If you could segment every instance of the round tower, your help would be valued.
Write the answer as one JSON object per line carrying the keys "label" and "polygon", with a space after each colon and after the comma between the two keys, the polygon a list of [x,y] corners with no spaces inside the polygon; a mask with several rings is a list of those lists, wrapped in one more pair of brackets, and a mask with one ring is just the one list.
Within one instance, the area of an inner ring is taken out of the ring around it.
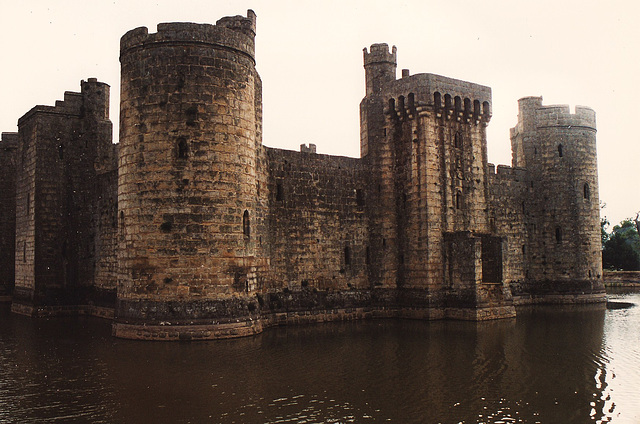
{"label": "round tower", "polygon": [[365,47],[363,51],[365,74],[366,92],[366,96],[374,94],[379,94],[384,84],[390,81],[394,81],[396,77],[397,60],[396,59],[396,46],[392,47],[390,52],[387,43],[372,44],[368,53]]}
{"label": "round tower", "polygon": [[596,125],[595,112],[589,108],[578,106],[572,114],[568,106],[542,106],[542,97],[528,97],[520,100],[519,124],[512,131],[512,144],[518,148],[514,150],[514,160],[520,166],[527,166],[529,196],[523,201],[529,234],[529,241],[525,261],[527,289],[531,294],[568,296],[586,301],[600,299],[603,295],[598,185],[596,149]]}
{"label": "round tower", "polygon": [[250,10],[246,16],[225,17],[215,24],[171,23],[159,24],[155,34],[142,27],[128,32],[121,38],[121,101],[118,196],[119,248],[118,296],[114,334],[121,337],[151,339],[235,337],[260,331],[255,321],[258,305],[255,299],[256,238],[255,225],[257,210],[256,147],[262,143],[259,137],[259,78],[256,71],[254,54],[255,14]]}

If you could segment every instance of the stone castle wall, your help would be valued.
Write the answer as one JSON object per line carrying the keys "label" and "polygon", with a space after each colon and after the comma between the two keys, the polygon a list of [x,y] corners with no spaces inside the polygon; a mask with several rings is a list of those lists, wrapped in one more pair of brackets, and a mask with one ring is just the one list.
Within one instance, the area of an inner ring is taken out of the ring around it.
{"label": "stone castle wall", "polygon": [[[109,168],[115,170],[114,156],[108,154],[111,150],[111,124],[108,119],[109,86],[92,79],[82,83],[81,93],[66,92],[63,101],[58,101],[55,106],[36,106],[18,121],[20,145],[16,189],[16,245],[15,264],[16,274],[12,309],[17,312],[33,315],[44,314],[75,305],[86,304],[94,288],[96,255],[95,244],[101,235],[94,219],[94,205],[102,193],[96,190],[97,170]],[[99,252],[113,256],[114,251]],[[111,202],[111,211],[115,210],[115,203]]]}
{"label": "stone castle wall", "polygon": [[[122,37],[120,61],[122,65],[120,155],[118,199],[120,233],[117,321],[124,324],[143,319],[174,322],[194,318],[187,310],[193,304],[199,319],[219,317],[219,301],[234,309],[233,316],[250,316],[249,304],[253,305],[258,272],[265,262],[259,242],[265,214],[258,199],[258,149],[261,123],[260,90],[254,58],[255,16],[251,11],[247,17],[223,18],[215,25],[181,24],[159,24],[157,33],[149,34],[146,28],[133,29]],[[170,311],[155,304],[178,300],[183,307]]]}
{"label": "stone castle wall", "polygon": [[13,292],[15,277],[15,229],[16,207],[16,177],[18,145],[18,133],[2,133],[0,141],[0,297],[7,296]]}
{"label": "stone castle wall", "polygon": [[268,248],[271,268],[276,275],[271,281],[277,290],[284,287],[297,291],[303,288],[322,290],[369,289],[367,269],[370,262],[365,211],[366,201],[364,190],[366,184],[366,174],[359,159],[267,148],[269,168],[269,235],[262,241]]}
{"label": "stone castle wall", "polygon": [[[262,146],[262,84],[255,67],[255,14],[250,10],[246,16],[225,17],[213,25],[175,23],[159,24],[156,33],[138,27],[121,38],[121,106],[120,144],[112,145],[108,106],[108,86],[91,78],[53,107],[37,106],[20,119],[18,136],[2,135],[0,162],[17,169],[15,183],[9,178],[0,183],[4,211],[15,207],[15,224],[9,218],[0,222],[2,245],[12,245],[16,278],[3,270],[0,288],[14,284],[12,310],[32,316],[74,311],[114,317],[114,335],[134,339],[208,339],[252,335],[271,325],[378,317],[486,319],[513,317],[517,303],[603,301],[603,291],[599,250],[595,115],[590,109],[543,106],[541,98],[521,98],[518,123],[512,132],[513,167],[488,164],[486,132],[491,116],[491,88],[434,74],[396,75],[396,48],[381,43],[364,50],[366,96],[361,103],[361,159],[316,154],[314,146],[301,146],[300,153]],[[17,228],[12,242],[11,225]]]}

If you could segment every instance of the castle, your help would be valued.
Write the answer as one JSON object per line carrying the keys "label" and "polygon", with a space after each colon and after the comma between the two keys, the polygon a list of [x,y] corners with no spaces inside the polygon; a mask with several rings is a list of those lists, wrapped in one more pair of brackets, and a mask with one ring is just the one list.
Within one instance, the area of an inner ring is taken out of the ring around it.
{"label": "castle", "polygon": [[491,116],[491,88],[434,74],[396,75],[396,48],[377,43],[364,50],[366,94],[361,103],[361,159],[317,154],[314,145],[302,145],[300,153],[262,146],[261,80],[255,68],[254,44],[256,15],[250,10],[246,16],[224,17],[215,24],[160,23],[155,34],[143,27],[127,32],[121,39],[121,92],[119,144],[112,144],[108,85],[91,78],[81,83],[80,93],[68,92],[53,106],[36,106],[18,120],[18,133],[3,133],[0,145],[0,285],[14,312],[32,316],[83,313],[112,318],[114,336],[137,339],[210,339],[252,335],[271,325],[380,317],[481,320],[514,317],[517,304],[604,302],[600,246],[595,113],[586,107],[543,106],[540,96],[520,99],[518,121],[511,131],[513,167],[488,164],[486,132]]}

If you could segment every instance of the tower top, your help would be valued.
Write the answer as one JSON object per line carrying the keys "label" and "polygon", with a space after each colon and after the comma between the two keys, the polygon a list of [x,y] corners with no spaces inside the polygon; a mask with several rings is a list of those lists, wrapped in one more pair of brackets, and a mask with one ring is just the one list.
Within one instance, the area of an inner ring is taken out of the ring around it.
{"label": "tower top", "polygon": [[392,46],[391,52],[389,49],[388,44],[384,43],[371,44],[369,51],[368,52],[366,46],[363,50],[364,62],[365,67],[372,64],[387,63],[397,66],[396,52],[397,51],[396,46]]}

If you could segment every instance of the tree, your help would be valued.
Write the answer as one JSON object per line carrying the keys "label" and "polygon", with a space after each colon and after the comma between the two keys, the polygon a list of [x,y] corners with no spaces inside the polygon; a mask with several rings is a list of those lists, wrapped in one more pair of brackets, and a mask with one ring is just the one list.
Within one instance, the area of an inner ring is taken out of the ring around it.
{"label": "tree", "polygon": [[618,225],[614,226],[613,230],[604,243],[603,254],[603,267],[606,269],[634,271],[632,270],[640,270],[640,237],[638,231],[638,216],[634,221],[630,218],[624,220]]}

